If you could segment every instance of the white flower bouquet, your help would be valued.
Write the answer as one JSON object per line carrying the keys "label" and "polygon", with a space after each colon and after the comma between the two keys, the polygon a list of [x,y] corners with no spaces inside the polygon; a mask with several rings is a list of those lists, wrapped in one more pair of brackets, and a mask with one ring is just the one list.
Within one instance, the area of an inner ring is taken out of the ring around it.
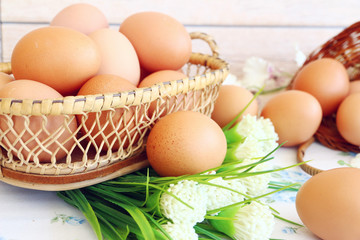
{"label": "white flower bouquet", "polygon": [[90,223],[98,239],[171,239],[175,240],[208,239],[228,239],[261,240],[270,238],[274,225],[274,217],[278,216],[270,207],[260,200],[264,197],[293,186],[272,186],[275,190],[269,190],[270,173],[284,169],[271,169],[268,163],[272,159],[271,154],[279,147],[276,142],[278,138],[270,120],[246,115],[242,120],[232,128],[226,127],[223,130],[228,142],[228,153],[224,162],[221,166],[198,174],[175,177],[160,177],[150,168],[145,169],[108,181],[81,189],[58,192],[58,196],[81,211]]}

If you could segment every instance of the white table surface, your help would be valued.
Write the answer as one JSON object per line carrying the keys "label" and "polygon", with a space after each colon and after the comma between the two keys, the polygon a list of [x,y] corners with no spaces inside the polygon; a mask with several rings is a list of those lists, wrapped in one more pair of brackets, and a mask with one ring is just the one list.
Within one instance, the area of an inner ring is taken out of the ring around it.
{"label": "white table surface", "polygon": [[[0,182],[0,240],[26,240],[30,239],[43,240],[97,240],[91,228],[82,214],[74,208],[68,205],[56,196],[56,192],[49,192],[25,189],[13,186]],[[336,167],[341,167],[341,161],[348,162],[352,159],[351,155],[328,149],[314,142],[309,148],[305,156],[305,160],[313,160],[310,165],[324,169]],[[271,202],[271,206],[280,212],[281,216],[295,222],[301,223],[301,222],[296,212],[295,205],[296,192],[284,191],[270,196],[266,201]],[[300,227],[277,220],[272,236],[275,239],[304,240],[318,239],[304,227]],[[281,181],[297,182],[302,183],[311,177],[299,168],[301,167],[295,167],[273,174],[274,180]],[[289,166],[296,163],[296,148],[280,148],[274,155],[272,162],[274,167]]]}

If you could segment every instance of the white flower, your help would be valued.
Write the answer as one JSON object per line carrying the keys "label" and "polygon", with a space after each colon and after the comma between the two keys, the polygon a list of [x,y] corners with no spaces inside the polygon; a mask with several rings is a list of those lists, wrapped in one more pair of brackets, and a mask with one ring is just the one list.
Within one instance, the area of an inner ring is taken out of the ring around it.
{"label": "white flower", "polygon": [[[227,159],[230,161],[239,160],[238,166],[242,166],[254,163],[255,160],[259,160],[264,157],[278,146],[277,139],[278,141],[278,136],[271,121],[262,117],[258,117],[249,115],[245,115],[240,122],[226,133],[234,138],[243,139],[243,142],[233,143],[234,147],[232,149],[228,149]],[[252,196],[258,196],[264,194],[267,190],[270,179],[270,174],[261,174],[238,179],[235,181],[240,181],[247,189],[246,194]],[[267,164],[261,163],[253,168],[250,172],[268,170],[269,166]]]}
{"label": "white flower", "polygon": [[267,79],[269,79],[269,63],[263,59],[262,58],[254,57],[249,57],[245,62],[245,64],[243,68],[243,76],[241,80],[242,85],[246,88],[250,90],[258,90],[264,86]]}
{"label": "white flower", "polygon": [[[271,179],[271,174],[269,173],[263,173],[265,174],[260,174],[243,178],[235,179],[238,181],[242,184],[247,188],[245,193],[250,196],[259,196],[266,193],[268,190],[268,185]],[[260,164],[255,166],[250,172],[255,172],[269,170],[269,168],[268,164],[262,163]],[[241,165],[246,165],[251,163],[252,161],[248,160],[246,160],[241,163]]]}
{"label": "white flower", "polygon": [[278,134],[275,131],[274,125],[273,124],[270,119],[261,117],[259,118],[258,119],[259,127],[262,128],[264,134],[261,139],[260,135],[255,137],[257,137],[257,138],[262,144],[263,151],[267,153],[275,149],[278,145],[277,141],[279,140]]}
{"label": "white flower", "polygon": [[360,153],[358,154],[356,154],[356,156],[350,160],[350,164],[351,166],[356,168],[360,168]]}
{"label": "white flower", "polygon": [[259,125],[257,116],[253,116],[253,115],[248,114],[244,116],[243,116],[242,120],[236,125],[236,131],[241,135],[245,137],[251,135],[260,135],[258,134],[263,135],[263,129],[258,127],[260,126]]}
{"label": "white flower", "polygon": [[[241,85],[251,91],[259,91],[263,86],[265,91],[278,90],[288,85],[292,78],[292,75],[277,68],[271,63],[261,58],[257,57],[249,57],[245,62],[243,69],[243,75],[240,81]],[[302,61],[301,58],[302,56],[300,51],[298,51],[297,56],[299,62]]]}
{"label": "white flower", "polygon": [[266,205],[261,204],[253,200],[250,204],[247,204],[240,208],[235,215],[234,224],[235,230],[234,238],[238,240],[264,240],[270,238],[275,224],[274,217],[269,207]]}
{"label": "white flower", "polygon": [[[230,191],[230,195],[231,203],[237,203],[243,201],[245,197],[244,197],[243,193],[244,194],[245,194],[247,190],[247,186],[246,186],[241,182],[236,179],[232,179],[228,180],[225,179],[225,180],[230,188],[240,193]],[[238,194],[241,193],[242,193],[242,194]]]}
{"label": "white flower", "polygon": [[[206,213],[207,195],[203,188],[196,182],[191,180],[183,180],[185,181],[180,181],[176,184],[171,184],[166,191],[171,193],[180,199],[184,202],[190,206],[187,206],[183,203],[169,194],[168,195],[165,191],[162,195],[160,199],[160,208],[163,215],[175,223],[183,223],[195,225],[198,222],[202,222]],[[191,206],[192,208],[188,207]]]}
{"label": "white flower", "polygon": [[235,156],[236,154],[236,158],[240,160],[247,159],[261,158],[262,157],[265,155],[263,149],[262,151],[261,143],[251,135],[248,135],[243,142],[237,146]]}
{"label": "white flower", "polygon": [[[248,144],[254,144],[254,138],[258,142],[256,147],[261,148],[256,152],[260,152],[261,157],[262,157],[278,146],[277,141],[279,139],[278,135],[275,131],[273,124],[270,120],[266,118],[253,116],[249,114],[244,116],[242,120],[235,126],[235,130],[241,135],[249,139],[243,143]],[[260,156],[255,156],[258,157]]]}
{"label": "white flower", "polygon": [[198,236],[195,231],[192,225],[191,224],[181,223],[175,223],[166,222],[168,223],[162,225],[162,227],[170,236],[173,240],[197,240],[198,238]]}
{"label": "white flower", "polygon": [[[203,185],[208,196],[207,207],[207,211],[212,210],[224,207],[244,200],[244,195],[239,193],[245,193],[247,189],[242,183],[238,182],[232,182],[235,180],[225,180],[221,177],[210,179],[209,183],[215,184],[219,186]],[[229,189],[222,188],[221,186],[225,187]],[[235,191],[228,190],[230,189],[231,189]]]}
{"label": "white flower", "polygon": [[242,86],[241,82],[239,80],[236,76],[236,75],[229,73],[225,80],[224,79],[223,85],[235,85]]}
{"label": "white flower", "polygon": [[298,67],[301,67],[304,63],[305,62],[307,57],[306,56],[301,50],[300,50],[298,45],[295,45],[295,53],[296,51],[295,57],[295,61]]}

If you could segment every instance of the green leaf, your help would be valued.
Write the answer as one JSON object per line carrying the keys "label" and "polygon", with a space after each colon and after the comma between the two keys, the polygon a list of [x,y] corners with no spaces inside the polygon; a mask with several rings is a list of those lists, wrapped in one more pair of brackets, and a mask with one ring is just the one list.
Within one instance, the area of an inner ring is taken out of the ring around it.
{"label": "green leaf", "polygon": [[142,237],[147,240],[151,240],[156,239],[154,235],[154,231],[150,224],[147,220],[143,213],[141,212],[139,208],[120,203],[121,207],[125,209],[130,215],[130,216],[123,213],[117,210],[102,203],[96,202],[90,203],[105,216],[108,221],[114,224],[119,225],[125,224],[123,225],[128,225],[131,232]]}
{"label": "green leaf", "polygon": [[198,223],[198,224],[194,226],[196,233],[200,235],[199,238],[200,239],[201,239],[200,236],[205,236],[210,237],[205,239],[209,239],[220,240],[235,239],[233,238],[228,236],[218,231],[212,226],[208,224],[204,223]]}
{"label": "green leaf", "polygon": [[57,196],[64,200],[65,202],[72,206],[77,208],[77,207],[72,199],[67,196],[66,192],[62,191],[64,192],[57,192]]}
{"label": "green leaf", "polygon": [[[149,219],[152,224],[158,228],[160,232],[162,232],[163,235],[161,235],[161,239],[167,239],[172,240],[172,239],[168,233],[162,228],[161,223],[160,225],[158,221],[156,221],[152,216],[151,217],[148,213],[144,212],[144,215]],[[158,234],[159,235],[157,231],[155,230],[156,235],[157,235],[157,239],[159,238]]]}
{"label": "green leaf", "polygon": [[122,233],[119,231],[104,218],[99,214],[97,214],[97,216],[101,225],[101,229],[103,230],[103,235],[104,235],[106,239],[113,240],[126,240],[128,235],[129,234],[125,234],[125,236],[122,236]]}
{"label": "green leaf", "polygon": [[101,240],[103,239],[101,230],[100,225],[93,209],[90,205],[86,198],[79,189],[74,189],[76,190],[71,190],[66,192],[70,198],[76,206],[84,215],[93,229],[98,239]]}
{"label": "green leaf", "polygon": [[136,200],[138,199],[128,197],[125,195],[121,193],[118,193],[110,191],[106,189],[99,188],[95,186],[92,186],[85,188],[95,193],[97,196],[101,196],[104,198],[109,197],[113,199],[124,203],[129,204],[140,207],[141,205],[142,207],[142,201]]}
{"label": "green leaf", "polygon": [[234,207],[228,208],[218,213],[218,219],[214,218],[213,219],[209,219],[209,221],[214,228],[219,231],[222,232],[231,237],[234,236],[235,232],[234,223],[233,223],[235,215],[241,207],[242,206],[236,206]]}
{"label": "green leaf", "polygon": [[139,227],[141,231],[144,238],[144,239],[148,240],[152,240],[155,239],[154,233],[152,228],[151,226],[142,212],[136,207],[123,204],[123,206],[122,206],[133,218]]}
{"label": "green leaf", "polygon": [[[102,189],[99,189],[95,187],[89,187],[86,189],[92,190],[101,194],[105,200],[106,200],[122,208],[127,211],[134,220],[138,226],[145,240],[146,239],[154,239],[153,230],[150,224],[147,219],[144,215],[142,211],[133,203],[133,199],[127,198],[124,195],[117,193],[108,192]],[[142,205],[141,202],[140,205]]]}
{"label": "green leaf", "polygon": [[147,200],[146,205],[146,209],[143,210],[150,212],[148,211],[150,211],[157,215],[162,217],[162,215],[159,204],[161,196],[163,192],[158,190],[152,194],[151,194]]}
{"label": "green leaf", "polygon": [[222,240],[222,239],[218,237],[214,234],[211,232],[201,228],[197,226],[194,226],[194,228],[196,232],[196,233],[201,234],[202,234],[211,238],[211,239],[218,240]]}

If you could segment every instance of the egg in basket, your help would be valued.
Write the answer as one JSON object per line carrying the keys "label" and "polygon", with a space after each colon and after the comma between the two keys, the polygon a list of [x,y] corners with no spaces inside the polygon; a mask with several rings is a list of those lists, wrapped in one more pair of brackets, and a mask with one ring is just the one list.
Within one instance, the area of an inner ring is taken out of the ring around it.
{"label": "egg in basket", "polygon": [[[175,111],[184,110],[196,111],[210,116],[221,84],[228,74],[228,64],[218,57],[217,45],[209,35],[197,32],[190,34],[191,39],[201,39],[208,43],[212,51],[212,56],[200,53],[191,53],[186,63],[179,70],[184,77],[171,79],[146,86],[131,89],[130,87],[116,90],[110,93],[100,93],[72,94],[71,83],[60,83],[60,85],[68,87],[62,95],[46,85],[41,83],[28,80],[15,80],[0,90],[0,143],[1,149],[0,172],[0,180],[13,185],[27,188],[52,191],[66,190],[84,187],[117,177],[140,169],[148,166],[145,149],[147,135],[152,127],[160,117]],[[12,63],[1,63],[0,70],[7,73],[15,72]],[[103,82],[115,81],[114,76],[104,75],[107,79]],[[30,64],[22,64],[26,71],[31,71]],[[96,82],[102,86],[106,83]]]}

